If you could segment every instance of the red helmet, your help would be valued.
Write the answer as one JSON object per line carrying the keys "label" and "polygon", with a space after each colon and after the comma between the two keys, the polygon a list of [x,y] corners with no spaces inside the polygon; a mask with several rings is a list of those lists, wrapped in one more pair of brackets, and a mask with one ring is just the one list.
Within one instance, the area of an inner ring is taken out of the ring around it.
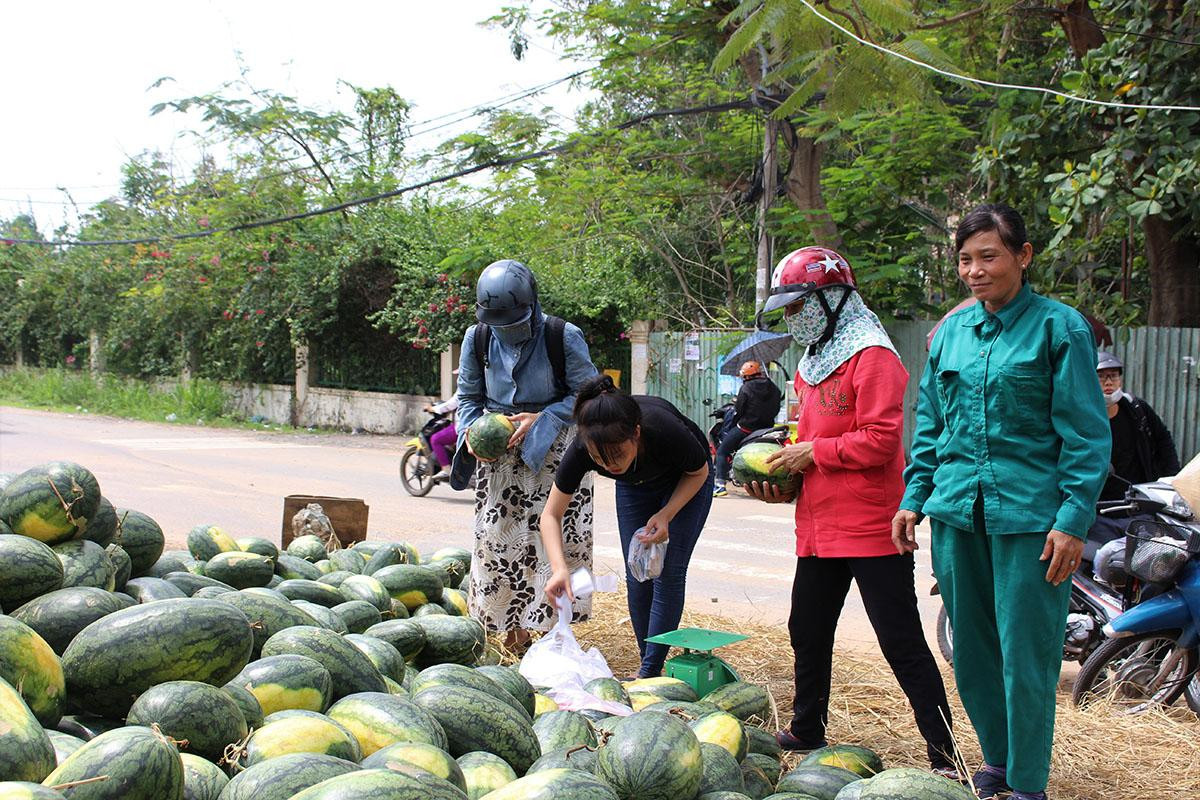
{"label": "red helmet", "polygon": [[857,288],[850,262],[834,250],[818,246],[810,246],[793,251],[780,260],[773,273],[769,295],[762,312],[775,311],[817,290],[832,287]]}
{"label": "red helmet", "polygon": [[757,360],[750,360],[743,363],[739,370],[739,376],[743,379],[747,379],[763,373],[762,365]]}

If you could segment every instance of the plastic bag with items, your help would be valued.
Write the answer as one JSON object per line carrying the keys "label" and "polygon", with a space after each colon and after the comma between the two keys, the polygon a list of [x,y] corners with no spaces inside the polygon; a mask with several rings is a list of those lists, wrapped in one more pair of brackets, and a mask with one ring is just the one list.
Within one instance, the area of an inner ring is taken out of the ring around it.
{"label": "plastic bag with items", "polygon": [[667,542],[646,543],[639,536],[646,531],[644,527],[637,530],[631,540],[627,562],[630,574],[638,583],[657,578],[662,572],[667,550]]}

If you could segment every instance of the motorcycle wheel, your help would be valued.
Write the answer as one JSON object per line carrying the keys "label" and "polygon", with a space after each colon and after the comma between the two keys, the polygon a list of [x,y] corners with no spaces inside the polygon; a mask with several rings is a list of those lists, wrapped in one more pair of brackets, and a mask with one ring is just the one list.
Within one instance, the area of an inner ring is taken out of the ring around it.
{"label": "motorcycle wheel", "polygon": [[401,484],[408,494],[415,497],[421,497],[427,495],[434,485],[434,475],[436,471],[436,464],[427,454],[417,447],[409,447],[401,457],[399,468]]}
{"label": "motorcycle wheel", "polygon": [[941,654],[947,663],[953,665],[953,631],[948,616],[947,609],[943,606],[939,611],[936,623],[936,633],[937,643]]}
{"label": "motorcycle wheel", "polygon": [[1195,713],[1200,717],[1200,674],[1196,674],[1189,683],[1184,695],[1188,706]]}
{"label": "motorcycle wheel", "polygon": [[[1175,702],[1188,686],[1196,669],[1198,654],[1195,649],[1180,650],[1175,632],[1162,631],[1106,640],[1085,661],[1078,674],[1072,692],[1072,703],[1079,707],[1098,700],[1110,702],[1119,712],[1132,714],[1144,711],[1156,705],[1168,706]],[[1176,663],[1167,675],[1159,676],[1166,660],[1177,656]]]}

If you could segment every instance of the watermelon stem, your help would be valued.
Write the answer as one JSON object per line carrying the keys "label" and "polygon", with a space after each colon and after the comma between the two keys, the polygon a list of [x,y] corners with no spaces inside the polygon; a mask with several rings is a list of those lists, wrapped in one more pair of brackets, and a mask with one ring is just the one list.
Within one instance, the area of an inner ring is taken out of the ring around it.
{"label": "watermelon stem", "polygon": [[227,746],[218,764],[228,766],[231,772],[241,772],[244,768],[241,763],[241,759],[248,754],[248,742],[256,729],[250,728],[245,738]]}
{"label": "watermelon stem", "polygon": [[72,479],[72,488],[76,495],[75,499],[71,503],[67,503],[49,475],[46,479],[61,504],[69,522],[74,525],[76,520],[72,513],[71,509],[75,502],[83,497],[83,490]]}
{"label": "watermelon stem", "polygon": [[590,747],[586,744],[580,744],[568,749],[566,754],[568,757],[572,754],[581,750],[586,750],[590,752],[596,752],[597,748]]}
{"label": "watermelon stem", "polygon": [[56,791],[60,791],[90,784],[106,781],[110,779],[108,775],[103,775],[76,781],[54,785],[48,788]]}

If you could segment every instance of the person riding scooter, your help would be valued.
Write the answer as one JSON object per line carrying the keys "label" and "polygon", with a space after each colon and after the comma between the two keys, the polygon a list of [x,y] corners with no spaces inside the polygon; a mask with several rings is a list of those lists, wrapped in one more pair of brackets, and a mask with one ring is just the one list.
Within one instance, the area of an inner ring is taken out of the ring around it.
{"label": "person riding scooter", "polygon": [[713,492],[714,497],[727,497],[726,482],[729,476],[730,460],[747,436],[754,431],[770,427],[777,416],[782,398],[782,392],[766,374],[760,362],[751,360],[742,364],[738,375],[744,380],[734,405],[733,424],[723,436],[716,454],[716,476]]}
{"label": "person riding scooter", "polygon": [[[433,434],[429,441],[433,457],[440,471],[434,476],[435,480],[448,480],[450,475],[450,469],[457,440],[456,425],[452,422]],[[423,410],[428,413],[440,415],[454,414],[458,407],[458,400],[457,395],[453,395],[449,399],[439,403],[424,406]]]}

